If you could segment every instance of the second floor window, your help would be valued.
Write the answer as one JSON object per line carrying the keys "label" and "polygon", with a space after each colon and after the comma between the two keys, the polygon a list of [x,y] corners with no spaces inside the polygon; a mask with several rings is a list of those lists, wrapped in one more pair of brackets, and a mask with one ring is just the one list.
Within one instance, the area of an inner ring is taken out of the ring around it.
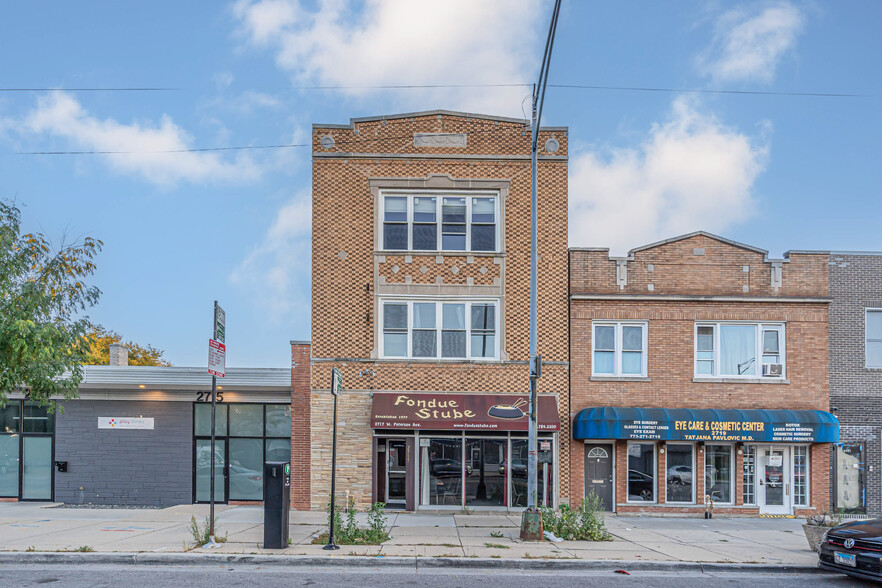
{"label": "second floor window", "polygon": [[423,194],[419,195],[387,195],[383,197],[383,219],[382,246],[384,250],[429,251],[496,251],[498,246],[497,197],[487,195],[460,195]]}
{"label": "second floor window", "polygon": [[646,376],[647,372],[646,352],[647,348],[647,323],[635,322],[594,322],[593,327],[593,363],[592,374],[598,376]]}
{"label": "second floor window", "polygon": [[785,360],[784,351],[784,324],[716,323],[697,323],[695,335],[695,376],[700,377],[740,377],[744,378],[771,377],[783,378]]}
{"label": "second floor window", "polygon": [[498,357],[497,305],[495,301],[452,301],[448,302],[419,300],[415,301],[387,301],[382,303],[382,345],[381,356],[385,358],[442,359],[494,359]]}

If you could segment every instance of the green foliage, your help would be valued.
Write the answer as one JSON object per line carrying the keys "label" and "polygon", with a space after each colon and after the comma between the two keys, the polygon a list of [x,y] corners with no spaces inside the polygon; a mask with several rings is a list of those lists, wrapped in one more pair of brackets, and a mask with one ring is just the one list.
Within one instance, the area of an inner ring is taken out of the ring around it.
{"label": "green foliage", "polygon": [[128,348],[128,364],[135,366],[171,366],[170,362],[162,359],[163,351],[150,345],[142,346],[130,341],[123,342],[123,336],[116,332],[107,330],[101,326],[96,326],[87,336],[89,343],[87,365],[109,365],[110,354],[109,349],[111,343],[121,343]]}
{"label": "green foliage", "polygon": [[[387,518],[384,511],[385,504],[380,502],[374,504],[363,512],[367,513],[368,524],[366,528],[359,527],[356,520],[357,511],[354,499],[350,496],[345,513],[336,505],[334,516],[330,517],[330,503],[328,507],[329,518],[332,518],[334,529],[334,539],[336,544],[345,545],[378,545],[390,539],[387,530]],[[329,532],[324,532],[312,542],[320,544],[328,542]]]}
{"label": "green foliage", "polygon": [[96,550],[90,546],[86,545],[82,545],[74,549],[73,551],[78,552],[93,552]]}
{"label": "green foliage", "polygon": [[90,345],[87,336],[92,327],[87,317],[78,316],[81,311],[96,304],[100,295],[98,288],[86,284],[84,279],[94,273],[96,266],[93,260],[102,248],[102,241],[87,237],[78,243],[61,245],[56,251],[47,238],[39,233],[21,234],[21,211],[13,204],[0,200],[0,407],[5,406],[8,392],[20,390],[28,394],[30,398],[55,409],[51,397],[75,398]]}
{"label": "green foliage", "polygon": [[557,511],[549,507],[540,508],[544,530],[552,533],[556,536],[565,540],[611,541],[612,537],[605,527],[605,523],[601,509],[602,503],[600,498],[591,491],[582,501],[580,507],[574,510],[565,504]]}
{"label": "green foliage", "polygon": [[[188,525],[188,529],[194,541],[194,546],[203,546],[209,542],[210,520],[207,515],[201,525],[195,518],[195,516],[191,516],[191,520]],[[227,541],[227,534],[220,536],[215,533],[215,543],[223,543]],[[217,525],[217,520],[215,517],[215,528]]]}

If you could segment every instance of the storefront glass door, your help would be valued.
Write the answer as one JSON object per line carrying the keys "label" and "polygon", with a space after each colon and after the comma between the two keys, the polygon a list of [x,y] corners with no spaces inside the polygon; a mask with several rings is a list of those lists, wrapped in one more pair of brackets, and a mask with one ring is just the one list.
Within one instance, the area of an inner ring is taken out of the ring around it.
{"label": "storefront glass door", "polygon": [[[507,505],[506,467],[507,439],[467,439],[466,446],[467,467],[466,472],[466,506],[498,506],[503,507]],[[512,468],[516,467],[513,462]]]}
{"label": "storefront glass door", "polygon": [[23,436],[22,441],[22,490],[21,499],[26,500],[51,500],[52,496],[52,436]]}
{"label": "storefront glass door", "polygon": [[766,447],[761,449],[759,457],[758,486],[758,500],[761,514],[791,514],[792,506],[790,454],[788,447],[778,447],[770,448]]}
{"label": "storefront glass door", "polygon": [[406,441],[402,440],[389,440],[387,444],[387,467],[386,494],[385,501],[387,506],[401,507],[406,501],[407,456]]}

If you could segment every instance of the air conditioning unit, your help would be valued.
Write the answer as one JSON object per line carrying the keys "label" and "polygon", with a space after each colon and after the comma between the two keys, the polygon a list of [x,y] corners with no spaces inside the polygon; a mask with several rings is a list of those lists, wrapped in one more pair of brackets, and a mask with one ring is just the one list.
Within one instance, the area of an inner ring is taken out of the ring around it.
{"label": "air conditioning unit", "polygon": [[765,377],[781,377],[783,373],[783,364],[778,363],[776,364],[763,364],[762,369],[762,375]]}

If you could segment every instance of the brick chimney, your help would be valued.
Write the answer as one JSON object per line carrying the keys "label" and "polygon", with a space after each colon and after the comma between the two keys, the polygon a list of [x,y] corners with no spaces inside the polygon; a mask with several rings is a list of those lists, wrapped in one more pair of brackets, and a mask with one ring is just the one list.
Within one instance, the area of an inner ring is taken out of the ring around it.
{"label": "brick chimney", "polygon": [[309,341],[291,341],[292,376],[291,431],[291,468],[298,473],[292,477],[290,503],[292,510],[311,510],[311,457],[312,453],[311,440],[311,345]]}
{"label": "brick chimney", "polygon": [[109,366],[128,366],[128,348],[119,343],[111,343],[109,351]]}

